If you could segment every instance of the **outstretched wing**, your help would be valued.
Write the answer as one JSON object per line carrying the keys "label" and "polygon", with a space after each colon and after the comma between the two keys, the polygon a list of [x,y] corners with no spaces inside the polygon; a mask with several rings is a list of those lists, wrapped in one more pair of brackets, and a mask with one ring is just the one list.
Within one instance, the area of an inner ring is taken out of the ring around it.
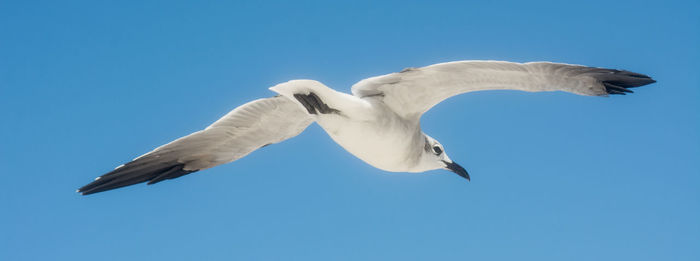
{"label": "outstretched wing", "polygon": [[173,179],[200,170],[231,162],[243,157],[255,150],[267,145],[280,142],[300,134],[313,121],[306,112],[291,100],[281,96],[255,100],[238,107],[203,130],[191,134],[159,147],[99,177],[91,183],[80,188],[78,192],[86,195],[148,181],[149,185],[168,179]]}
{"label": "outstretched wing", "polygon": [[518,63],[498,61],[458,61],[432,65],[420,68],[409,68],[399,72],[365,79],[352,86],[352,91],[355,96],[366,98],[380,99],[396,112],[406,118],[416,119],[429,109],[443,100],[455,95],[473,91],[508,89],[533,92],[546,91],[563,91],[581,95],[598,96],[605,96],[609,94],[619,94],[632,93],[627,88],[641,86],[655,82],[648,76],[627,71],[545,62]]}

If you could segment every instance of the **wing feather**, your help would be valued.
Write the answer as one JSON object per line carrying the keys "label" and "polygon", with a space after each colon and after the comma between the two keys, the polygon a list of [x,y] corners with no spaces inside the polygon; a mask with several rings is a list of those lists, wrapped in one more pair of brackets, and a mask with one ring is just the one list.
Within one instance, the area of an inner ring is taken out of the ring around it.
{"label": "wing feather", "polygon": [[78,192],[86,195],[144,182],[154,184],[167,179],[172,179],[204,169],[234,161],[245,156],[261,147],[286,140],[300,134],[312,121],[308,114],[292,101],[282,96],[255,100],[240,106],[230,112],[203,130],[191,134],[159,147],[101,176],[91,183],[80,188]]}
{"label": "wing feather", "polygon": [[626,71],[547,62],[518,63],[498,61],[459,61],[432,65],[420,68],[411,68],[395,73],[369,78],[361,81],[352,86],[353,95],[363,98],[380,99],[396,112],[406,118],[417,119],[425,112],[443,100],[452,96],[468,92],[486,90],[518,90],[531,92],[550,91],[563,91],[581,95],[598,96],[605,96],[609,94],[623,94],[630,91],[626,88],[642,86],[656,81],[645,75]]}

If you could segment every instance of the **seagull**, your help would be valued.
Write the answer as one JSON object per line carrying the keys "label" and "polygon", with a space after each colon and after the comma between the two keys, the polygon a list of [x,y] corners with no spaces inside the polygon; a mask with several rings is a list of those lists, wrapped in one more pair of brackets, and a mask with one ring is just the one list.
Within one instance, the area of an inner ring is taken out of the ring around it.
{"label": "seagull", "polygon": [[543,62],[518,63],[502,61],[455,61],[418,68],[407,68],[399,72],[364,79],[353,85],[350,94],[336,91],[315,80],[293,80],[276,85],[268,89],[277,92],[276,96],[254,100],[235,108],[206,128],[163,145],[120,166],[80,188],[77,192],[86,195],[105,191],[144,182],[150,185],[237,160],[260,148],[295,137],[316,121],[333,140],[350,153],[368,164],[384,171],[416,173],[445,168],[470,181],[469,172],[449,158],[443,145],[421,130],[420,119],[424,113],[443,100],[462,93],[486,90],[517,90],[530,92],[561,91],[588,96],[624,95],[632,92],[629,88],[655,83],[649,76],[628,71],[559,63]]}

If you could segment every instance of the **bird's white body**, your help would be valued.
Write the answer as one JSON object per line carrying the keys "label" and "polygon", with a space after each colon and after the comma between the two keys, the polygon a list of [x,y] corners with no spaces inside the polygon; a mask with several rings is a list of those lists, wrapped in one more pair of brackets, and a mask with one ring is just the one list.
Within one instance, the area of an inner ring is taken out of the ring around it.
{"label": "bird's white body", "polygon": [[365,79],[352,86],[352,95],[336,91],[317,81],[309,80],[293,80],[269,88],[281,95],[255,100],[236,108],[206,128],[159,147],[121,166],[78,190],[85,195],[147,181],[152,184],[236,160],[262,147],[289,139],[299,134],[312,122],[317,122],[333,140],[353,155],[376,168],[393,172],[420,172],[442,168],[450,170],[465,178],[470,178],[466,170],[449,159],[441,144],[421,131],[420,118],[422,114],[441,101],[455,95],[473,91],[507,89],[533,92],[548,91],[563,91],[581,95],[598,96],[629,93],[627,88],[640,86],[655,82],[649,76],[625,71],[546,62],[520,63],[493,61],[459,61],[403,70],[399,72]]}
{"label": "bird's white body", "polygon": [[337,109],[340,113],[320,114],[311,115],[315,122],[319,124],[335,142],[356,157],[375,167],[386,171],[397,172],[421,172],[427,170],[420,167],[420,157],[422,153],[422,146],[418,147],[414,145],[424,142],[419,125],[399,116],[383,103],[372,98],[364,99],[344,93],[338,92],[316,81],[310,80],[294,80],[269,88],[295,102],[293,94],[300,93],[315,93],[332,108]]}

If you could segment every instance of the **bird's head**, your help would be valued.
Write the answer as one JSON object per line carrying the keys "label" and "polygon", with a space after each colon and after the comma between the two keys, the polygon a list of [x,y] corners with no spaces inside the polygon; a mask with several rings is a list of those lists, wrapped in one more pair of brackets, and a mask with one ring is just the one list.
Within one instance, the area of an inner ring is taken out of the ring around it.
{"label": "bird's head", "polygon": [[444,169],[449,170],[470,181],[470,177],[467,171],[462,167],[450,159],[446,153],[444,148],[438,141],[433,138],[429,136],[424,134],[425,139],[421,160],[422,158],[422,165],[430,166],[430,169]]}

